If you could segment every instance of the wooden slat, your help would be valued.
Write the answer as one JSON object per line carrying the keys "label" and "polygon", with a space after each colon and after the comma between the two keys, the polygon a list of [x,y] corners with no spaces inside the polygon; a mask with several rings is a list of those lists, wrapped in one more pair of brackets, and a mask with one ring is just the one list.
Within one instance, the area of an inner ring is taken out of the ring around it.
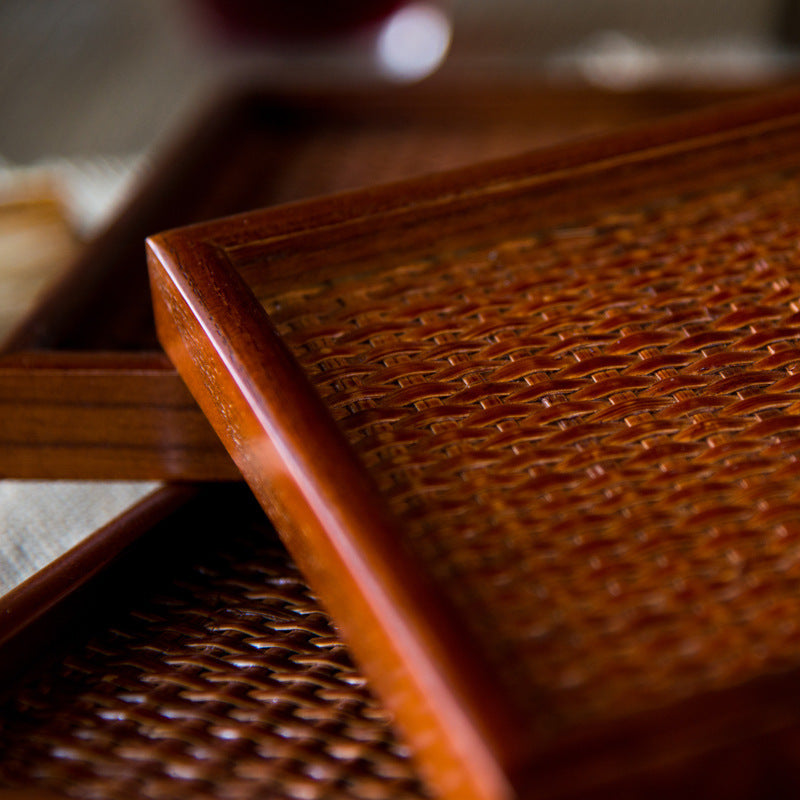
{"label": "wooden slat", "polygon": [[0,477],[51,479],[116,479],[145,480],[171,478],[185,480],[237,479],[238,473],[217,438],[165,356],[159,353],[64,353],[43,351],[8,355],[0,360]]}

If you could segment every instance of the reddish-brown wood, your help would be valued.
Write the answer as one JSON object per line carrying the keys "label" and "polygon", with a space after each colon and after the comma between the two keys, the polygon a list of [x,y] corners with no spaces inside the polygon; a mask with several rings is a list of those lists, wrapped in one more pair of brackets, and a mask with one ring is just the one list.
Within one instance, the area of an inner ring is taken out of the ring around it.
{"label": "reddish-brown wood", "polygon": [[[17,333],[0,362],[0,390],[8,402],[0,422],[0,440],[20,442],[19,432],[31,426],[31,398],[35,399],[36,434],[16,451],[0,446],[0,474],[31,477],[221,477],[230,473],[229,457],[214,461],[215,436],[206,440],[195,410],[186,406],[184,385],[156,350],[142,256],[142,240],[147,233],[160,228],[313,193],[345,188],[516,149],[724,98],[726,93],[607,95],[595,92],[550,92],[522,86],[511,91],[450,92],[419,90],[339,97],[284,98],[253,92],[219,106],[155,167],[152,176],[106,233],[90,245],[82,260]],[[24,671],[43,647],[52,652],[61,637],[72,639],[90,684],[103,682],[109,671],[101,654],[82,655],[80,631],[103,629],[97,616],[126,593],[120,586],[150,586],[153,569],[164,563],[168,549],[194,553],[197,542],[190,532],[209,516],[202,512],[186,521],[173,516],[153,531],[144,557],[132,557],[134,541],[195,491],[171,485],[134,508],[0,602],[0,673],[10,690],[9,678]],[[96,775],[86,775],[80,732],[71,739],[63,732],[75,710],[72,696],[52,697],[47,676],[41,694],[30,694],[33,708],[52,708],[58,734],[71,753],[24,766],[49,786],[105,786],[101,768]],[[96,750],[97,758],[121,757],[126,771],[138,780],[158,780],[161,792],[172,765],[137,764],[135,751],[126,760],[110,740],[109,751]],[[151,693],[140,691],[130,710],[131,725],[160,711],[164,684],[153,681]],[[90,693],[99,708],[92,731],[102,742],[108,721],[102,698]],[[277,738],[254,723],[245,733],[267,751]],[[172,680],[167,655],[162,666],[147,661],[148,679]],[[164,457],[160,426],[165,420],[175,448],[171,459]],[[375,758],[375,771],[383,769],[380,740],[373,751],[363,744],[364,759]],[[237,790],[221,769],[215,797]],[[55,669],[55,682],[71,684],[71,663]],[[224,746],[212,735],[204,744],[224,763]],[[177,614],[170,622],[177,638],[186,634],[185,622]],[[140,435],[137,453],[126,452],[131,427]],[[249,620],[253,604],[225,610]],[[13,741],[24,740],[30,727],[24,718]],[[200,708],[192,735],[196,741],[205,719]],[[234,509],[222,537],[241,523]],[[309,666],[310,682],[325,665],[316,662]],[[344,147],[350,156],[340,162],[330,159]],[[279,641],[280,652],[287,652],[295,638]],[[182,449],[194,441],[203,458]],[[127,639],[115,645],[126,662]],[[212,501],[211,507],[229,508],[231,500]],[[242,681],[253,677],[245,665],[238,672]],[[388,782],[386,796],[396,796],[395,781]],[[179,545],[173,543],[179,530],[188,526]],[[173,735],[180,738],[183,729],[178,719]],[[295,776],[280,769],[290,787]],[[72,443],[53,452],[51,443]],[[271,620],[276,612],[269,606],[263,612]],[[308,724],[300,709],[297,726]],[[6,764],[4,779],[15,770]],[[121,401],[128,416],[117,413]],[[175,755],[166,748],[165,763]],[[391,157],[375,158],[388,149]],[[106,439],[98,452],[98,436]]]}
{"label": "reddish-brown wood", "polygon": [[[531,443],[548,432],[567,441],[574,420],[595,412],[595,428],[624,437],[636,414],[692,403],[685,391],[666,401],[647,380],[643,396],[637,353],[666,359],[656,378],[667,382],[690,344],[702,360],[679,377],[693,386],[710,369],[715,380],[744,380],[748,364],[796,363],[795,306],[779,310],[788,323],[772,333],[756,322],[776,317],[766,300],[750,310],[745,298],[761,291],[792,299],[792,271],[771,276],[767,252],[773,234],[788,248],[800,212],[792,186],[800,166],[800,96],[792,92],[760,103],[388,187],[236,217],[151,237],[149,255],[159,337],[199,403],[339,624],[442,795],[455,798],[700,796],[759,797],[772,792],[793,793],[800,784],[800,765],[793,753],[800,725],[796,704],[800,657],[793,646],[724,680],[707,675],[695,685],[677,673],[651,693],[637,694],[636,679],[657,669],[642,638],[632,632],[628,648],[644,654],[630,681],[619,680],[610,661],[602,682],[570,707],[572,687],[530,683],[531,655],[521,656],[512,621],[526,589],[513,571],[538,555],[534,541],[515,530],[501,490],[512,480],[471,436],[502,409],[507,371],[532,377],[510,418],[536,413]],[[615,502],[615,492],[578,495],[571,469],[594,451],[556,444],[533,453],[542,469],[529,466],[530,497],[515,514],[564,502],[537,527],[544,548],[559,548],[558,521],[570,506],[587,509],[584,527],[564,527],[577,548],[600,524],[631,525],[615,547],[655,533],[638,525],[635,511],[681,463],[669,460],[701,434],[694,428],[663,444],[665,455],[630,450],[652,483],[630,483],[632,511],[623,504],[608,519],[591,510]],[[466,325],[484,327],[493,351],[548,347],[532,367],[503,362],[485,383],[478,366],[456,357],[444,371],[472,379],[454,393],[443,377],[429,385],[415,377],[433,368],[413,355],[466,344]],[[797,398],[738,394],[735,418],[721,419],[721,426],[765,437],[754,453],[787,454],[773,480],[793,480],[792,434],[775,442],[768,431],[796,430],[796,416],[739,418],[752,403],[787,407]],[[624,288],[640,302],[665,291],[677,325],[637,335],[636,314],[607,336]],[[759,535],[730,517],[739,505],[702,509],[684,522],[739,549]],[[652,629],[668,643],[681,635],[713,664],[741,655],[740,646],[691,634],[693,614],[675,609],[674,630]],[[579,551],[573,559],[544,559],[567,584],[563,616],[593,583],[590,553]],[[465,286],[501,293],[507,280],[509,315],[483,316],[483,307],[448,312]],[[448,541],[449,518],[457,528],[496,479],[491,525]],[[744,262],[774,281],[726,301],[727,279],[741,281]],[[707,306],[731,301],[734,306],[695,343],[691,324],[710,318]],[[599,592],[585,611],[601,631],[615,593]],[[731,331],[749,324],[756,355],[725,346]],[[716,472],[695,492],[753,490]],[[448,458],[423,468],[425,449],[413,445],[424,432]],[[623,584],[630,570],[656,581],[647,556],[621,564]],[[619,456],[602,442],[590,483],[602,487],[602,459]],[[540,404],[534,390],[554,370],[561,381]],[[784,537],[795,537],[793,514],[776,500]],[[532,315],[543,333],[505,340]],[[735,554],[711,549],[706,561],[723,572]],[[558,651],[531,637],[527,644],[558,667]],[[437,518],[426,504],[443,484],[448,491]],[[609,407],[600,385],[610,374],[620,380]],[[461,453],[464,474],[449,485],[449,460]],[[689,485],[698,467],[690,464],[674,478],[676,489]],[[523,606],[530,616],[547,596],[532,594]],[[696,425],[714,426],[699,398]],[[793,601],[777,584],[769,589],[777,604]],[[499,414],[495,435],[509,436],[509,420]],[[469,417],[462,406],[485,396],[486,403]],[[548,311],[548,286],[556,286],[558,305]],[[765,566],[753,578],[768,585],[773,571]],[[678,495],[649,521],[672,514]],[[550,622],[543,634],[567,647]],[[509,274],[530,257],[539,266]],[[603,662],[602,638],[589,656]],[[674,581],[697,578],[676,568]],[[680,308],[688,302],[689,315],[681,329]],[[795,379],[791,371],[779,376],[786,388]],[[559,407],[561,394],[581,393]],[[587,246],[571,255],[570,240]],[[627,491],[621,478],[608,491]],[[773,508],[763,495],[759,514]],[[529,303],[517,308],[515,291]]]}
{"label": "reddish-brown wood", "polygon": [[[31,368],[29,385],[23,391],[17,358],[0,357],[0,390],[4,412],[0,417],[0,476],[28,478],[230,479],[233,467],[212,434],[188,407],[176,414],[175,399],[185,395],[176,373],[158,368],[159,391],[169,401],[153,403],[144,384],[152,378],[131,365],[124,353],[145,350],[158,363],[141,242],[153,231],[254,208],[400,178],[514,152],[729,98],[732,92],[664,91],[624,94],[585,89],[563,90],[534,85],[434,85],[430,86],[291,96],[244,89],[214,105],[154,164],[150,176],[107,231],[90,244],[82,257],[13,334],[4,353],[57,350],[65,357],[47,356],[46,367]],[[123,415],[117,400],[104,394],[110,386],[115,395],[128,398]],[[26,401],[38,397],[35,415]],[[130,432],[136,430],[136,448],[130,448]],[[39,357],[25,356],[31,366]],[[121,357],[115,366],[111,352]]]}
{"label": "reddish-brown wood", "polygon": [[[293,97],[246,89],[212,106],[161,158],[122,212],[14,333],[0,357],[0,390],[4,412],[0,417],[0,476],[32,478],[137,478],[209,479],[235,476],[230,458],[220,450],[216,435],[187,402],[185,386],[157,348],[143,261],[143,238],[154,230],[272,202],[401,175],[460,159],[521,147],[728,98],[729,93],[665,92],[625,95],[588,91],[564,91],[524,85],[516,88],[441,88]],[[48,634],[35,635],[25,628],[54,597],[69,597],[54,567],[2,600],[0,616],[7,622],[0,632],[10,669],[24,663],[21,646],[11,655],[17,636],[42,643]],[[153,509],[171,509],[185,494],[181,487],[165,487],[156,499],[133,508],[99,537],[91,537],[69,557],[85,575],[94,574],[93,557],[105,552],[108,530],[141,530],[155,520]],[[344,148],[351,155],[339,170],[330,170],[331,156]],[[389,148],[391,157],[375,158]]]}
{"label": "reddish-brown wood", "polygon": [[157,353],[29,351],[0,358],[0,407],[4,424],[0,427],[1,477],[53,479],[113,479],[146,480],[155,477],[177,480],[235,480],[239,477],[236,469],[164,354]]}

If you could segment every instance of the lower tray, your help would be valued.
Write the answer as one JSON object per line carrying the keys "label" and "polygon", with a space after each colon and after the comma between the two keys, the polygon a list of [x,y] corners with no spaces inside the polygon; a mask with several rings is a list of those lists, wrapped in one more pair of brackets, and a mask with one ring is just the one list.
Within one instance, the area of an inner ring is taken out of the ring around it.
{"label": "lower tray", "polygon": [[287,800],[412,800],[426,797],[404,747],[393,737],[386,712],[372,697],[327,618],[246,490],[210,487],[197,500],[152,530],[125,561],[109,571],[84,604],[82,620],[67,642],[16,687],[0,709],[0,786],[53,791],[72,797],[123,800],[146,798],[241,800],[271,797]]}

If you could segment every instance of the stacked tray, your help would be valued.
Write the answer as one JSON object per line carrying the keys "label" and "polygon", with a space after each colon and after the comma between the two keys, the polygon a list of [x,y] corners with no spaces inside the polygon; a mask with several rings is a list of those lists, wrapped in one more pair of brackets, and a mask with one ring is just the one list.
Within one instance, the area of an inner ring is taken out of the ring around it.
{"label": "stacked tray", "polygon": [[[7,697],[0,732],[0,782],[7,787],[84,797],[417,797],[425,794],[380,705],[369,694],[325,616],[262,517],[242,490],[172,484],[163,488],[3,600],[0,642]],[[144,236],[169,226],[507,153],[716,99],[699,93],[632,96],[470,87],[470,92],[433,88],[369,95],[285,97],[248,91],[218,106],[156,166],[149,182],[10,341],[0,362],[0,387],[8,412],[0,429],[2,472],[13,477],[231,479],[238,474],[155,342],[142,250]],[[36,439],[20,442],[19,429],[32,401],[46,409]]]}

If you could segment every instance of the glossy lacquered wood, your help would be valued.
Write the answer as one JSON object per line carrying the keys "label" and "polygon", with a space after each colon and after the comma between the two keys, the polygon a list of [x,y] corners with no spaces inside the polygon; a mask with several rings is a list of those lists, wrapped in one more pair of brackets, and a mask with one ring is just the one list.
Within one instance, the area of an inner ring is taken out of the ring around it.
{"label": "glossy lacquered wood", "polygon": [[290,297],[293,289],[328,287],[348,275],[374,274],[420,263],[442,264],[530,236],[531,228],[564,224],[567,235],[582,236],[578,223],[587,213],[612,217],[623,205],[628,213],[663,196],[680,197],[760,176],[760,157],[769,152],[772,174],[797,166],[800,137],[800,96],[790,93],[756,104],[389,187],[234,218],[161,234],[148,242],[158,330],[162,343],[301,566],[346,634],[360,662],[395,715],[434,784],[445,797],[671,797],[677,792],[698,796],[760,797],[797,791],[800,767],[792,754],[800,728],[800,719],[792,711],[800,683],[797,668],[605,722],[601,718],[559,737],[546,736],[530,706],[531,687],[517,687],[489,666],[491,659],[460,609],[458,613],[431,578],[435,569],[416,557],[375,484],[256,298]]}
{"label": "glossy lacquered wood", "polygon": [[[89,245],[82,257],[11,336],[0,359],[0,391],[4,412],[0,417],[0,476],[26,478],[63,478],[199,480],[231,479],[236,473],[212,431],[186,402],[180,378],[158,358],[143,258],[143,239],[157,230],[278,203],[349,189],[510,153],[726,99],[732,92],[666,90],[623,94],[584,89],[555,89],[540,85],[446,82],[419,87],[320,94],[285,95],[252,88],[240,89],[214,103],[153,164],[150,175],[107,230]],[[147,352],[138,363],[128,354]]]}
{"label": "glossy lacquered wood", "polygon": [[[21,478],[153,478],[205,480],[239,476],[171,365],[156,348],[143,257],[143,237],[152,230],[258,206],[399,177],[489,155],[496,155],[725,98],[727,93],[664,93],[618,95],[589,91],[562,91],[525,87],[439,88],[394,92],[292,97],[247,90],[216,105],[158,160],[133,199],[16,332],[0,360],[0,475]],[[121,582],[146,582],[180,524],[171,512],[197,493],[192,486],[174,485],[162,488],[0,600],[0,672],[8,688],[46,650],[99,625]],[[139,559],[133,551],[150,532],[148,556]]]}
{"label": "glossy lacquered wood", "polygon": [[55,351],[30,352],[1,360],[0,403],[4,414],[0,447],[8,473],[1,477],[48,479],[108,479],[149,480],[155,474],[162,479],[202,481],[238,478],[238,473],[182,383],[176,380],[171,364],[159,353],[59,353]]}

